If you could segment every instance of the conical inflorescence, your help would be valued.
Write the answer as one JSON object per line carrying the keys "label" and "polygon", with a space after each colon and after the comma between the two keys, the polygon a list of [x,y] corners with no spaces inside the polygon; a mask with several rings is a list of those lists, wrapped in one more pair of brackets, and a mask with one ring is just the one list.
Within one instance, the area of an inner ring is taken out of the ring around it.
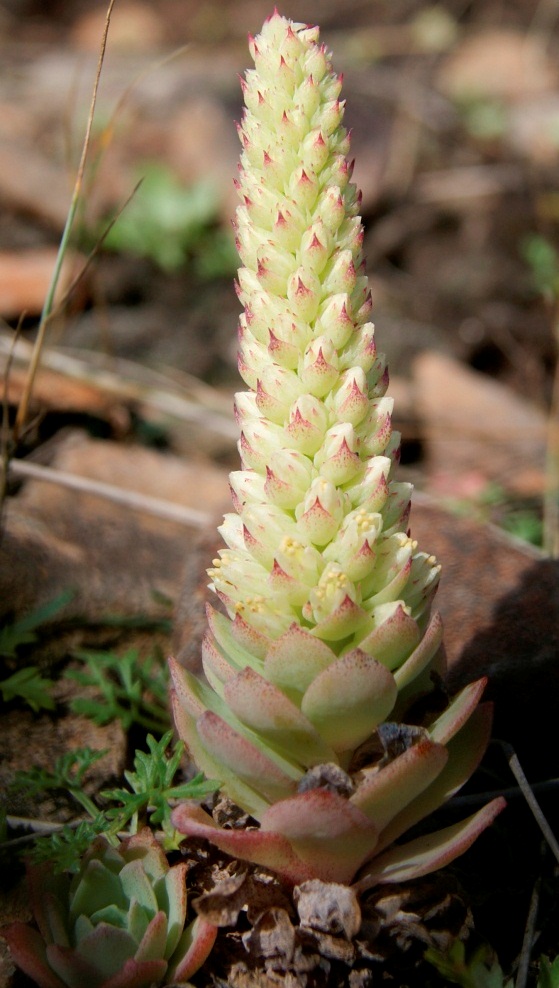
{"label": "conical inflorescence", "polygon": [[[210,608],[203,650],[204,683],[172,662],[175,720],[195,762],[261,824],[260,830],[236,834],[233,844],[196,807],[181,807],[175,825],[209,837],[229,852],[276,868],[293,881],[312,876],[348,881],[367,860],[381,861],[369,873],[384,881],[402,870],[386,848],[410,826],[441,803],[470,776],[486,744],[491,718],[487,707],[476,707],[484,684],[472,684],[436,720],[414,727],[406,723],[412,704],[433,688],[433,673],[443,673],[442,626],[430,609],[441,569],[433,557],[419,549],[408,533],[411,486],[394,480],[400,439],[392,430],[387,368],[375,345],[371,298],[362,255],[363,229],[348,159],[349,139],[342,122],[341,84],[316,28],[294,23],[274,12],[250,47],[255,64],[242,83],[246,109],[239,130],[242,148],[236,230],[239,255],[238,294],[244,308],[239,327],[239,371],[249,390],[236,395],[241,469],[230,476],[234,510],[219,528],[226,545],[208,572],[226,613]],[[499,802],[441,839],[419,874],[458,854],[502,807]]]}

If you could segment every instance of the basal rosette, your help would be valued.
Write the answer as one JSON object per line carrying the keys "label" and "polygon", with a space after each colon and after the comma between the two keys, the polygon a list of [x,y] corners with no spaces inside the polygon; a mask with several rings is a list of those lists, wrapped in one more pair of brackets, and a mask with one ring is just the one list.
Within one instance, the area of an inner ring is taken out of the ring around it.
{"label": "basal rosette", "polygon": [[47,865],[32,866],[27,870],[30,898],[38,930],[19,921],[2,930],[16,964],[41,988],[149,988],[168,983],[186,983],[208,956],[216,938],[217,928],[198,918],[185,927],[187,901],[186,878],[187,864],[180,863],[171,867],[152,832],[146,828],[113,848],[102,836],[91,845],[75,875],[57,874]]}

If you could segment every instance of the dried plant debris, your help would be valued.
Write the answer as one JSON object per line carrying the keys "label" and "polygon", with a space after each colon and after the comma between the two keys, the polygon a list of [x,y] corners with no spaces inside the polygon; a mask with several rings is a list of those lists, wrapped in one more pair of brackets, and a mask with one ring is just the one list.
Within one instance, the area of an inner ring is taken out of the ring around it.
{"label": "dried plant debris", "polygon": [[[257,865],[239,864],[203,839],[188,839],[182,849],[189,866],[188,880],[193,908],[202,919],[220,927],[212,955],[211,971],[202,969],[193,982],[199,988],[272,988],[282,985],[297,988],[364,988],[380,982],[413,988],[424,988],[427,976],[433,974],[422,958],[428,946],[444,951],[455,939],[468,939],[472,926],[471,915],[454,880],[445,872],[407,884],[377,887],[359,897],[352,887],[313,879],[291,888],[272,873]],[[221,826],[238,827],[238,809],[230,802],[216,798],[213,813],[219,816]]]}

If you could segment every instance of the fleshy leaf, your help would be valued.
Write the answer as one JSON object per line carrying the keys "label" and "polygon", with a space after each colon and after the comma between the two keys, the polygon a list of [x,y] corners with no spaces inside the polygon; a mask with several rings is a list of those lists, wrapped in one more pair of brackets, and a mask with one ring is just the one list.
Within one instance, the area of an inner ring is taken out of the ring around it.
{"label": "fleshy leaf", "polygon": [[437,809],[448,799],[457,792],[470,777],[477,767],[485,751],[491,734],[492,714],[492,704],[484,704],[476,709],[461,729],[446,746],[448,760],[439,775],[416,798],[412,800],[395,816],[382,833],[379,840],[379,851],[389,846],[404,833],[421,820]]}
{"label": "fleshy leaf", "polygon": [[380,619],[380,614],[384,611],[387,615],[384,620],[379,620],[378,626],[365,637],[359,644],[360,649],[377,659],[385,665],[387,669],[392,670],[401,665],[403,659],[407,658],[418,644],[420,639],[420,632],[417,624],[406,611],[401,601],[379,606],[375,611],[375,620]]}
{"label": "fleshy leaf", "polygon": [[[188,868],[187,863],[179,863],[170,868],[163,881],[165,890],[165,903],[160,902],[160,906],[167,914],[167,938],[164,955],[167,960],[173,955],[184,929],[187,904],[186,879]],[[159,889],[156,885],[156,893],[159,893]]]}
{"label": "fleshy leaf", "polygon": [[[213,757],[221,764],[236,772],[240,778],[250,785],[254,786],[270,800],[282,798],[294,789],[296,779],[303,773],[294,771],[292,775],[288,774],[266,754],[245,737],[237,732],[225,721],[211,711],[207,711],[198,719],[197,730],[202,742]],[[283,764],[288,768],[284,759]]]}
{"label": "fleshy leaf", "polygon": [[209,816],[197,806],[185,803],[180,805],[173,811],[172,818],[173,825],[177,830],[190,836],[206,838],[229,855],[267,867],[278,873],[287,881],[294,885],[316,876],[311,867],[300,860],[293,850],[288,840],[280,834],[265,832],[260,829],[250,830],[226,830],[217,827]]}
{"label": "fleshy leaf", "polygon": [[445,745],[462,727],[472,715],[482,696],[487,683],[487,678],[482,678],[469,684],[453,699],[449,705],[429,728],[431,739]]}
{"label": "fleshy leaf", "polygon": [[274,683],[287,691],[304,692],[318,673],[324,670],[335,660],[336,656],[329,646],[296,623],[292,623],[288,630],[280,637],[272,643],[266,655],[264,667],[265,675]]}
{"label": "fleshy leaf", "polygon": [[218,930],[217,927],[205,921],[201,917],[197,917],[184,931],[171,962],[168,978],[170,982],[181,984],[189,979],[202,965],[209,956],[214,945]]}
{"label": "fleshy leaf", "polygon": [[165,913],[161,911],[156,913],[147,928],[135,954],[135,958],[137,962],[160,960],[164,957],[165,953],[167,937],[167,919]]}
{"label": "fleshy leaf", "polygon": [[444,867],[467,850],[482,831],[489,826],[506,805],[506,801],[499,796],[467,819],[435,833],[424,836],[405,844],[394,847],[377,857],[355,884],[362,891],[377,884],[406,882],[423,876]]}
{"label": "fleshy leaf", "polygon": [[312,867],[313,876],[327,882],[348,882],[362,862],[373,850],[377,840],[377,828],[360,810],[340,795],[320,787],[276,803],[262,816],[262,831],[278,833],[286,837],[299,858]]}
{"label": "fleshy leaf", "polygon": [[223,697],[242,722],[263,736],[274,746],[279,746],[295,761],[307,767],[323,762],[335,761],[335,755],[309,721],[293,702],[289,700],[281,690],[250,668],[246,668],[226,684]]}
{"label": "fleshy leaf", "polygon": [[356,792],[350,799],[353,805],[358,806],[375,824],[379,832],[383,830],[389,822],[436,778],[443,769],[449,757],[444,747],[426,739],[412,746],[385,766],[368,776],[359,786]]}
{"label": "fleshy leaf", "polygon": [[2,935],[6,940],[9,946],[13,961],[39,988],[66,988],[65,984],[50,967],[47,957],[45,943],[40,933],[31,927],[21,922],[16,922],[2,929]]}
{"label": "fleshy leaf", "polygon": [[393,675],[379,662],[356,648],[337,660],[316,676],[304,695],[302,703],[302,711],[314,725],[324,739],[337,753],[353,749],[369,737],[377,725],[388,716],[395,702],[397,690]]}

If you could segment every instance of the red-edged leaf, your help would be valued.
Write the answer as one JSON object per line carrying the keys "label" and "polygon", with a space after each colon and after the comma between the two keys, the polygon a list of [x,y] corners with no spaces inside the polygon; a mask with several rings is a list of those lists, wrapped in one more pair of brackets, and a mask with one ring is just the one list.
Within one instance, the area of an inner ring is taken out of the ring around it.
{"label": "red-edged leaf", "polygon": [[470,777],[477,767],[485,751],[490,737],[492,720],[492,704],[483,704],[475,710],[458,734],[453,737],[446,746],[448,757],[446,764],[435,780],[419,795],[405,806],[380,835],[378,850],[384,850],[419,821],[427,817],[451,797]]}
{"label": "red-edged leaf", "polygon": [[250,740],[235,730],[222,718],[210,711],[206,711],[197,721],[197,731],[204,746],[219,763],[238,775],[242,781],[253,787],[266,798],[272,800],[281,799],[294,791],[297,779],[302,776],[303,772],[295,769],[278,756],[270,757]]}
{"label": "red-edged leaf", "polygon": [[318,788],[275,803],[262,817],[262,831],[274,832],[285,837],[298,857],[313,869],[313,876],[327,882],[348,883],[361,863],[372,853],[377,841],[378,831],[374,824],[356,807],[337,793]]}
{"label": "red-edged leaf", "polygon": [[167,978],[169,982],[181,983],[187,981],[202,965],[210,954],[216,939],[218,928],[199,917],[197,917],[184,932],[175,955],[181,959],[173,965],[173,957]]}
{"label": "red-edged leaf", "polygon": [[375,824],[380,833],[397,814],[429,786],[442,771],[447,761],[448,755],[444,747],[426,739],[414,745],[372,775],[367,776],[350,800],[352,804],[360,808]]}
{"label": "red-edged leaf", "polygon": [[406,844],[393,847],[379,856],[368,866],[364,875],[354,884],[361,891],[378,884],[405,882],[425,875],[444,867],[467,850],[479,835],[493,822],[495,818],[506,806],[506,801],[499,796],[466,820],[429,835],[418,838]]}
{"label": "red-edged leaf", "polygon": [[14,964],[22,970],[40,988],[66,988],[65,983],[53,972],[48,963],[44,941],[39,932],[26,924],[20,922],[16,922],[2,929],[2,935],[7,941]]}
{"label": "red-edged leaf", "polygon": [[172,814],[173,825],[177,830],[190,836],[206,838],[229,855],[267,867],[275,871],[292,884],[298,884],[316,876],[311,868],[299,859],[291,847],[289,841],[280,835],[259,830],[227,830],[217,827],[209,816],[196,805],[185,803],[177,807]]}

